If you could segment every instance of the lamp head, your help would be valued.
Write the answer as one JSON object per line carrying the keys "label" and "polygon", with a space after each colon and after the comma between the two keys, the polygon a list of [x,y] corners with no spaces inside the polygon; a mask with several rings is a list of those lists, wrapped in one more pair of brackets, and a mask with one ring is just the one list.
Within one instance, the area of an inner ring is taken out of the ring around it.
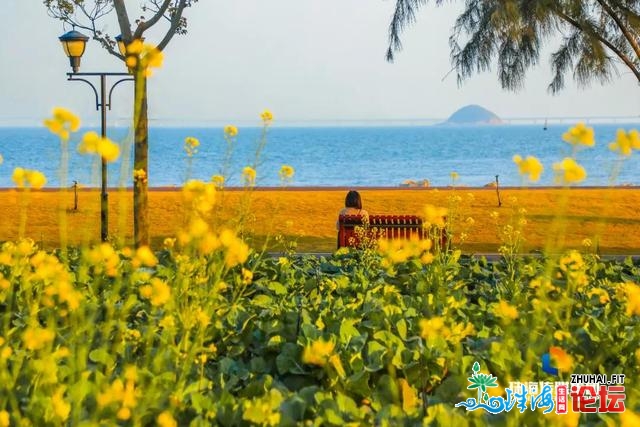
{"label": "lamp head", "polygon": [[59,37],[59,39],[63,47],[65,54],[69,57],[71,66],[74,73],[78,72],[81,58],[84,53],[87,42],[90,38],[75,30],[72,30]]}

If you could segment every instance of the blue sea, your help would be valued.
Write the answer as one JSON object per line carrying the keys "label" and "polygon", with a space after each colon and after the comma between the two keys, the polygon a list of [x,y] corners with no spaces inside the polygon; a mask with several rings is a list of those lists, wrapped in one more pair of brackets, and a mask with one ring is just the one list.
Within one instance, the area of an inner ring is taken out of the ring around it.
{"label": "blue sea", "polygon": [[[541,180],[535,185],[554,185],[552,165],[570,153],[571,147],[560,139],[569,125],[550,125],[546,131],[542,125],[503,125],[491,126],[447,127],[443,126],[385,127],[273,127],[268,130],[266,143],[257,163],[257,186],[281,186],[278,170],[284,164],[295,167],[295,176],[289,186],[375,186],[396,187],[407,180],[428,180],[431,186],[451,186],[451,172],[458,172],[457,186],[481,186],[493,182],[498,174],[501,186],[515,186],[523,184],[511,157],[515,154],[536,156],[543,162],[545,169]],[[254,164],[262,130],[258,128],[242,128],[230,150],[220,128],[152,128],[150,132],[149,153],[149,182],[151,186],[180,186],[187,179],[209,180],[212,175],[227,171],[227,186],[239,185],[243,166]],[[44,128],[0,128],[0,154],[5,160],[0,166],[0,187],[13,187],[11,176],[15,167],[40,170],[48,177],[47,187],[59,187],[60,142]],[[588,177],[582,184],[591,186],[610,185],[617,157],[608,148],[608,143],[614,140],[617,128],[631,129],[635,125],[595,124],[597,145],[578,152],[577,159],[587,169]],[[67,182],[77,181],[83,186],[99,186],[99,176],[93,158],[80,155],[76,149],[81,135],[76,135],[70,142],[70,164]],[[128,129],[109,129],[109,136],[123,145],[125,163],[117,162],[109,166],[109,186],[131,185],[132,138]],[[624,162],[614,184],[640,185],[640,157],[639,152]],[[184,151],[184,139],[190,135],[201,140],[196,154],[189,163]]]}

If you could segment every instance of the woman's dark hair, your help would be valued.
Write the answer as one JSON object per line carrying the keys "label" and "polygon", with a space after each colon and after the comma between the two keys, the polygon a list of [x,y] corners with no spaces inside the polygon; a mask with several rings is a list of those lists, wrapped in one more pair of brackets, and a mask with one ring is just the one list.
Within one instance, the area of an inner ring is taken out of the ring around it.
{"label": "woman's dark hair", "polygon": [[361,198],[358,192],[353,190],[352,190],[347,193],[345,200],[345,207],[351,208],[362,209],[362,203]]}

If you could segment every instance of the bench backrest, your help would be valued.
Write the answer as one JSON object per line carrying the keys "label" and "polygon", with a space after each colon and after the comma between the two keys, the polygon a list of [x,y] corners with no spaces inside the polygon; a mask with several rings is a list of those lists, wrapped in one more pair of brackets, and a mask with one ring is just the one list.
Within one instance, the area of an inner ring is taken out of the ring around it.
{"label": "bench backrest", "polygon": [[[417,236],[421,239],[426,238],[428,233],[423,227],[423,221],[421,217],[413,215],[369,215],[369,221],[367,229],[367,237],[374,239],[385,238],[393,240],[398,239],[408,239],[412,236]],[[356,247],[360,245],[360,237],[356,231],[356,227],[360,228],[365,227],[362,216],[358,215],[340,215],[338,222],[338,248],[343,247]]]}

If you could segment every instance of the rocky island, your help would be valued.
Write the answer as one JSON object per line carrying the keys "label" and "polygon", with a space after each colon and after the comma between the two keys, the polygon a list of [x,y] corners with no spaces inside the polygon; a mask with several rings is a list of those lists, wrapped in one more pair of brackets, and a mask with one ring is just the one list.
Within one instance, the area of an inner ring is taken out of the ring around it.
{"label": "rocky island", "polygon": [[491,125],[502,124],[503,122],[496,114],[478,105],[468,105],[461,108],[454,113],[442,124],[445,125]]}

